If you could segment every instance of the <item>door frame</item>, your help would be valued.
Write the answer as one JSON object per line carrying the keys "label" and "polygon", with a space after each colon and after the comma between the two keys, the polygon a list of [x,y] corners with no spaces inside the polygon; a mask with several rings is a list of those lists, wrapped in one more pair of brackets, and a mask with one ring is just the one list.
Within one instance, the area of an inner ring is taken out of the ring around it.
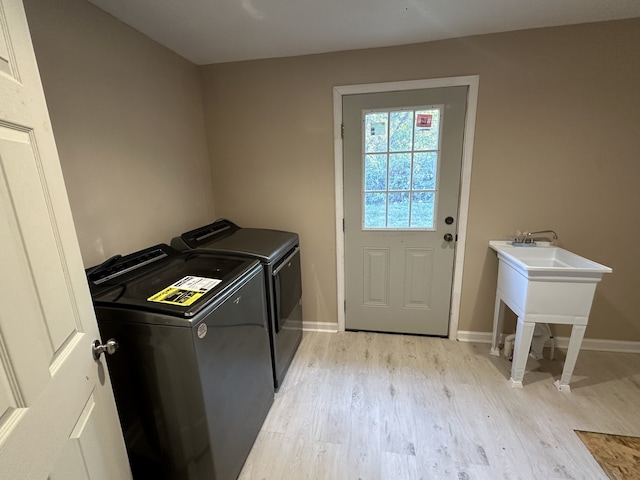
{"label": "door frame", "polygon": [[343,177],[342,104],[343,96],[347,95],[389,92],[459,86],[468,86],[468,94],[464,133],[457,233],[458,237],[455,248],[455,253],[449,324],[449,339],[457,341],[466,237],[470,191],[471,175],[479,80],[479,75],[393,82],[339,86],[333,87],[334,144],[336,235],[337,291],[337,309],[338,331],[345,331],[345,255],[343,223],[344,214]]}

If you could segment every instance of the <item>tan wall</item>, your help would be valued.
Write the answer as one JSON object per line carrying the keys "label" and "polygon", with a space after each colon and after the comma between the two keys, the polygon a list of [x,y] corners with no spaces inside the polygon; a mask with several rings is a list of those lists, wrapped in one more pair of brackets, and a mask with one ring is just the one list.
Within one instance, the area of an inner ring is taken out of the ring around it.
{"label": "tan wall", "polygon": [[283,228],[301,233],[306,321],[336,322],[336,282],[332,86],[479,74],[480,82],[460,323],[460,330],[490,332],[498,261],[487,245],[489,239],[503,239],[516,230],[556,229],[562,246],[614,269],[598,286],[587,337],[640,341],[640,295],[636,292],[640,257],[634,241],[640,237],[640,134],[640,48],[640,19],[471,37],[416,45],[289,58],[211,65],[202,68],[206,112],[217,214],[247,225]]}
{"label": "tan wall", "polygon": [[197,67],[88,3],[80,0],[24,0],[27,14],[85,266],[94,265],[117,253],[124,254],[162,242],[169,242],[172,236],[211,221],[215,217],[205,132],[200,78]]}

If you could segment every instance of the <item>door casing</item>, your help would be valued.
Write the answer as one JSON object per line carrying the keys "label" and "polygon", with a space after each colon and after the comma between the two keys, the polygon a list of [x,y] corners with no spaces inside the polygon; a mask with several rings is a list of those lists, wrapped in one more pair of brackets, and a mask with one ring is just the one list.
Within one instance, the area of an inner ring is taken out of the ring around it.
{"label": "door casing", "polygon": [[344,209],[343,182],[343,166],[344,162],[342,140],[342,97],[348,95],[458,86],[468,85],[468,101],[465,122],[458,221],[458,236],[455,255],[449,326],[449,339],[457,340],[461,293],[467,225],[474,137],[479,81],[479,75],[371,84],[340,86],[333,87],[334,135],[336,237],[337,283],[337,309],[338,331],[345,331],[345,238],[343,228]]}

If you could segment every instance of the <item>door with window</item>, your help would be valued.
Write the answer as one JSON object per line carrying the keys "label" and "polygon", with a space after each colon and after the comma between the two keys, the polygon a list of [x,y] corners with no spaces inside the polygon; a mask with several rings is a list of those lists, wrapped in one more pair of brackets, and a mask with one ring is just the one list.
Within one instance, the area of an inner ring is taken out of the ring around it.
{"label": "door with window", "polygon": [[345,323],[347,329],[446,336],[448,332],[456,237],[463,141],[468,86],[451,87],[345,96],[343,100],[343,123],[345,251]]}

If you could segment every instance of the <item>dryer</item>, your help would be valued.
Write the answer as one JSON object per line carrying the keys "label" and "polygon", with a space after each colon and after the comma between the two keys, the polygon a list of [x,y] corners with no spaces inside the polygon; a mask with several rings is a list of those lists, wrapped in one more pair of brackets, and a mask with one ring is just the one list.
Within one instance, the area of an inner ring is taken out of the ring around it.
{"label": "dryer", "polygon": [[256,228],[243,228],[226,219],[220,219],[212,223],[184,233],[180,236],[172,239],[171,246],[179,250],[195,249],[199,251],[208,251],[260,260],[265,274],[266,299],[268,309],[270,341],[274,385],[277,390],[282,383],[303,336],[301,264],[299,236],[295,233],[277,230]]}

